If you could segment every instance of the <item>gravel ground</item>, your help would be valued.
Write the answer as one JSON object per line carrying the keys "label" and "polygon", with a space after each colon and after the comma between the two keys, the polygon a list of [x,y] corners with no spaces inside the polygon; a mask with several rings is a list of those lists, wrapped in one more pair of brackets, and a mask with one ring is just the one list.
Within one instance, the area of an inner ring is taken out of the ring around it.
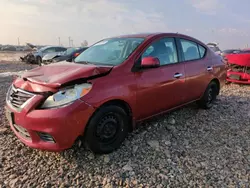
{"label": "gravel ground", "polygon": [[[224,87],[214,107],[210,110],[199,110],[194,104],[143,123],[138,129],[131,134],[120,149],[108,155],[96,156],[78,145],[61,153],[54,153],[36,150],[24,146],[10,130],[4,116],[0,120],[0,187],[98,187],[214,187],[250,187],[250,175],[250,87],[231,84]],[[3,113],[3,109],[5,94],[11,81],[10,77],[0,78],[0,114]],[[8,66],[5,70],[14,69],[19,70],[19,66],[26,70],[25,65],[18,64],[18,66],[6,63],[4,65],[0,63],[1,68]]]}

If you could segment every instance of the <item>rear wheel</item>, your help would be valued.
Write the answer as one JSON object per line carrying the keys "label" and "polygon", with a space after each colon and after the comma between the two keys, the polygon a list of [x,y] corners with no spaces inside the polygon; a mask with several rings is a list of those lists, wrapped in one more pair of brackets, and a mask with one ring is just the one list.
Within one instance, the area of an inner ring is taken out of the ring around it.
{"label": "rear wheel", "polygon": [[125,111],[121,107],[112,105],[108,106],[105,106],[100,108],[93,116],[87,126],[85,134],[85,143],[86,145],[92,152],[102,154],[109,153],[119,148],[122,143],[125,139],[128,133],[128,116]]}
{"label": "rear wheel", "polygon": [[218,94],[219,87],[216,82],[211,82],[206,89],[206,90],[203,96],[198,103],[199,106],[204,109],[209,109],[213,106],[213,102],[215,101]]}

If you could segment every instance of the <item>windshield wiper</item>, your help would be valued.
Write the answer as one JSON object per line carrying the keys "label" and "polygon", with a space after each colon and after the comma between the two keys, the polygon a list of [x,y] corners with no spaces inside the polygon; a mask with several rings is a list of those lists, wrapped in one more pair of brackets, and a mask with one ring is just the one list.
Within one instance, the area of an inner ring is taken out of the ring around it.
{"label": "windshield wiper", "polygon": [[87,64],[92,64],[89,62],[85,61],[81,61],[75,62],[74,60],[74,63]]}

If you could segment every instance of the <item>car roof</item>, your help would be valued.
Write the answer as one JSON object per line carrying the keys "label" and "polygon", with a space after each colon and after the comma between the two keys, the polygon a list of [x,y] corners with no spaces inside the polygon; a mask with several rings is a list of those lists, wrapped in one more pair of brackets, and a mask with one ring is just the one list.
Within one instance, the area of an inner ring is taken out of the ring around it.
{"label": "car roof", "polygon": [[176,35],[176,37],[184,37],[197,40],[197,39],[191,37],[187,35],[182,34],[177,32],[178,33],[164,32],[155,32],[153,33],[142,33],[130,34],[122,35],[111,37],[109,38],[149,38],[161,35]]}
{"label": "car roof", "polygon": [[44,50],[48,48],[55,47],[63,48],[68,49],[62,46],[45,46],[41,48],[39,48]]}

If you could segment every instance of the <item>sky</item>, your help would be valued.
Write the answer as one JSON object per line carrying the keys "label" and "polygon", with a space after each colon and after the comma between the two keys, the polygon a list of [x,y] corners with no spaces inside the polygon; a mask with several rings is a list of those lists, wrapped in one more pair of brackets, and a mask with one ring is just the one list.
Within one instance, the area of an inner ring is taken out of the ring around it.
{"label": "sky", "polygon": [[250,0],[244,0],[236,1],[234,0],[0,0],[0,44],[18,44],[18,37],[21,44],[28,42],[40,45],[48,44],[53,45],[58,45],[60,36],[61,43],[65,46],[69,45],[69,37],[72,37],[74,46],[78,46],[86,39],[90,45],[104,38],[124,34],[152,32],[176,32],[189,35],[198,39],[204,42],[218,42],[221,49],[234,48],[244,48],[249,43],[250,48]]}

